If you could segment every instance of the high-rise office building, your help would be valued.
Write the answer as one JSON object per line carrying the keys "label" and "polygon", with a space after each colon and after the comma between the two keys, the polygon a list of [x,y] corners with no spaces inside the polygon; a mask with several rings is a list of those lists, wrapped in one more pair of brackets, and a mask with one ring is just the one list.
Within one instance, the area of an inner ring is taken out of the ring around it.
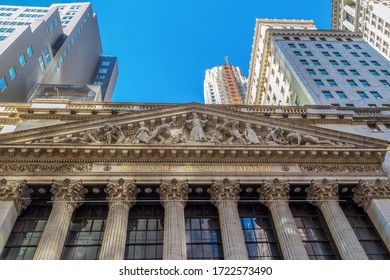
{"label": "high-rise office building", "polygon": [[226,56],[226,64],[206,70],[204,82],[204,100],[205,104],[243,104],[245,100],[245,94],[247,90],[247,79],[243,76],[239,67],[235,67],[230,64]]}
{"label": "high-rise office building", "polygon": [[332,0],[332,29],[347,30],[355,32],[360,32],[363,34],[363,38],[384,56],[390,59],[390,1],[386,0]]}
{"label": "high-rise office building", "polygon": [[389,106],[390,99],[388,95],[390,83],[390,62],[362,39],[361,34],[343,31],[303,30],[267,30],[263,43],[262,64],[251,64],[250,73],[256,73],[258,68],[259,74],[248,77],[251,82],[248,100],[250,104],[297,105],[317,104],[352,107],[376,107]]}
{"label": "high-rise office building", "polygon": [[37,98],[67,98],[72,100],[89,101],[106,101],[110,100],[117,76],[117,59],[113,57],[102,56],[102,47],[97,19],[93,12],[91,3],[72,3],[68,4],[54,4],[49,7],[8,6],[0,5],[0,101],[13,102],[27,102]]}
{"label": "high-rise office building", "polygon": [[248,88],[245,102],[248,104],[260,104],[260,97],[261,95],[259,86],[259,82],[264,79],[264,72],[262,72],[267,66],[269,62],[267,60],[269,53],[269,46],[268,41],[271,37],[267,36],[267,30],[282,29],[280,30],[299,29],[309,30],[316,29],[314,22],[310,20],[279,20],[257,19],[256,22],[253,40],[252,50],[250,64],[248,82]]}

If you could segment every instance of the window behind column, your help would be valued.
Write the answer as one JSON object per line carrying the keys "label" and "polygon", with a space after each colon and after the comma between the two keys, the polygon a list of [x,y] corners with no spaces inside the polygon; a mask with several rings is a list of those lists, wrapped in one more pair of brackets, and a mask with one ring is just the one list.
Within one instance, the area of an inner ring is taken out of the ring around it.
{"label": "window behind column", "polygon": [[187,259],[215,260],[223,259],[223,251],[221,234],[217,208],[210,203],[205,204],[189,202],[185,208],[185,222],[186,232],[187,254]]}
{"label": "window behind column", "polygon": [[267,208],[259,203],[247,203],[243,203],[238,205],[239,214],[248,253],[250,259],[258,260],[259,259],[267,260],[272,259],[282,259],[282,257],[277,242],[276,234],[274,230],[269,212]]}
{"label": "window behind column", "polygon": [[4,248],[1,254],[0,259],[11,260],[32,260],[44,229],[51,211],[51,206],[43,202],[42,204],[36,203],[32,203],[18,218],[15,224]]}
{"label": "window behind column", "polygon": [[162,259],[163,237],[163,226],[164,210],[161,204],[153,204],[139,202],[130,209],[128,224],[127,235],[126,240],[125,259],[142,260]]}
{"label": "window behind column", "polygon": [[61,259],[74,260],[94,260],[98,258],[103,236],[104,229],[108,213],[108,205],[91,205],[83,205],[75,210],[72,220],[69,233],[66,240],[64,250]]}

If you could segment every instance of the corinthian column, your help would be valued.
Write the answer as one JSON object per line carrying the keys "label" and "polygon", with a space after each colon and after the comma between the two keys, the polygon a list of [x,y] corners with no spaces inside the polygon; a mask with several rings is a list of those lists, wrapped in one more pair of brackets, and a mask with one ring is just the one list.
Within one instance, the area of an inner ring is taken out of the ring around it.
{"label": "corinthian column", "polygon": [[358,186],[354,191],[354,196],[353,198],[354,202],[364,209],[370,218],[388,249],[390,251],[390,182],[388,181],[385,182],[378,180],[374,182],[360,181]]}
{"label": "corinthian column", "polygon": [[274,179],[273,182],[264,182],[262,186],[258,191],[260,195],[259,199],[261,203],[268,207],[271,213],[280,246],[284,259],[289,260],[307,260],[309,259],[303,243],[299,235],[298,230],[288,204],[290,187],[288,182],[281,182],[277,179]]}
{"label": "corinthian column", "polygon": [[81,182],[81,181],[72,182],[68,179],[64,179],[63,183],[58,183],[54,182],[51,187],[52,199],[53,206],[49,218],[34,256],[34,260],[56,260],[60,259],[63,248],[73,213],[75,209],[81,205],[84,197],[85,191]]}
{"label": "corinthian column", "polygon": [[338,184],[330,182],[325,179],[321,181],[312,182],[309,188],[306,189],[307,195],[307,200],[312,204],[319,207],[325,219],[342,259],[355,260],[364,260],[368,259],[348,220],[345,216],[338,202]]}
{"label": "corinthian column", "polygon": [[0,252],[2,251],[12,229],[18,217],[24,209],[25,209],[30,205],[31,201],[30,197],[31,189],[28,188],[26,181],[16,182],[9,182],[5,179],[0,180]]}
{"label": "corinthian column", "polygon": [[174,179],[169,183],[162,182],[159,189],[161,202],[164,208],[164,229],[163,252],[163,260],[187,260],[186,248],[185,227],[184,208],[188,199],[189,188],[187,183],[178,183],[176,179]]}
{"label": "corinthian column", "polygon": [[223,182],[214,182],[208,191],[211,195],[212,203],[217,207],[219,214],[224,256],[228,260],[248,260],[248,255],[242,231],[240,224],[240,220],[237,207],[237,202],[239,199],[239,194],[242,190],[238,182],[231,182],[227,179],[224,179]]}
{"label": "corinthian column", "polygon": [[108,182],[105,192],[107,193],[107,198],[109,202],[109,211],[102,243],[99,259],[104,260],[123,260],[124,258],[126,239],[128,219],[129,210],[135,203],[137,190],[135,182],[128,182],[121,178],[118,183]]}

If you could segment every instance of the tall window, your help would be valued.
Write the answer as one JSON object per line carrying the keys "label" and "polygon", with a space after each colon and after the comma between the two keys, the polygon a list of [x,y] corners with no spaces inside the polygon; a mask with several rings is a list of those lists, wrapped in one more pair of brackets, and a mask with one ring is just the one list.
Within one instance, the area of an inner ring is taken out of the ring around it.
{"label": "tall window", "polygon": [[44,229],[51,211],[51,207],[46,204],[44,205],[30,205],[18,218],[13,228],[5,246],[1,254],[0,259],[7,260],[32,260]]}
{"label": "tall window", "polygon": [[137,204],[130,209],[127,233],[125,255],[125,259],[131,259],[138,260],[143,259],[147,260],[156,259],[162,259],[163,237],[163,228],[164,208],[159,204],[155,205],[145,204]]}
{"label": "tall window", "polygon": [[330,238],[330,234],[327,233],[324,227],[324,224],[321,219],[319,211],[316,207],[311,205],[308,203],[303,203],[293,202],[289,204],[300,235],[303,242],[308,255],[310,259],[317,259],[321,260],[332,259],[336,259],[335,250]]}
{"label": "tall window", "polygon": [[223,259],[223,251],[221,234],[217,208],[210,204],[187,204],[185,211],[185,225],[186,231],[187,253],[187,259]]}
{"label": "tall window", "polygon": [[106,220],[108,213],[108,205],[84,205],[76,209],[74,213],[70,228],[70,231],[67,237],[62,255],[62,259],[73,260],[93,260],[98,259],[100,249]]}
{"label": "tall window", "polygon": [[278,245],[276,235],[273,228],[270,215],[268,209],[264,206],[258,203],[254,204],[239,204],[238,208],[240,217],[241,225],[243,232],[246,245],[248,251],[249,259],[257,260],[262,259],[282,259],[282,257]]}

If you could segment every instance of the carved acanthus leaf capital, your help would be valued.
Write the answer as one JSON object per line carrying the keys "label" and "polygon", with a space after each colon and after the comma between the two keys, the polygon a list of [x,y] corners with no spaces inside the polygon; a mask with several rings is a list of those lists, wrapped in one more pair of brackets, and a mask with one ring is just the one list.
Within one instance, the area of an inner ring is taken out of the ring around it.
{"label": "carved acanthus leaf capital", "polygon": [[175,201],[182,202],[184,206],[185,205],[187,200],[188,200],[188,194],[190,191],[189,187],[187,182],[183,182],[179,183],[176,179],[174,179],[170,182],[162,182],[159,189],[160,196],[160,200],[161,199],[163,206],[165,202],[171,201]]}
{"label": "carved acanthus leaf capital", "polygon": [[114,204],[114,203],[121,202],[125,203],[130,207],[132,207],[135,203],[136,198],[137,194],[137,188],[135,182],[125,181],[125,180],[121,178],[116,182],[108,182],[105,190],[110,206]]}
{"label": "carved acanthus leaf capital", "polygon": [[372,198],[390,198],[390,181],[380,181],[379,179],[375,181],[360,181],[358,185],[354,190],[354,194],[353,199],[358,206],[362,207],[366,210]]}
{"label": "carved acanthus leaf capital", "polygon": [[308,202],[316,206],[318,206],[322,203],[331,200],[337,200],[339,199],[338,192],[339,187],[337,182],[331,182],[326,179],[321,180],[323,181],[312,181],[310,187],[306,189]]}
{"label": "carved acanthus leaf capital", "polygon": [[215,205],[220,202],[223,201],[232,201],[237,202],[240,198],[239,194],[242,190],[238,181],[234,182],[231,182],[227,179],[225,179],[221,182],[216,182],[214,181],[212,185],[208,190],[208,191],[211,195],[211,199]]}
{"label": "carved acanthus leaf capital", "polygon": [[0,200],[12,200],[14,201],[17,208],[18,214],[19,214],[30,205],[31,201],[30,195],[32,191],[27,185],[27,184],[26,180],[21,181],[17,182],[7,182],[7,180],[3,178],[0,182]]}
{"label": "carved acanthus leaf capital", "polygon": [[289,199],[290,184],[287,181],[283,182],[275,178],[272,182],[268,181],[263,181],[262,187],[257,190],[260,194],[259,198],[260,202],[267,206],[269,202],[276,200],[281,200],[288,201]]}
{"label": "carved acanthus leaf capital", "polygon": [[72,214],[75,209],[83,204],[84,196],[86,192],[83,186],[81,181],[77,181],[73,182],[66,178],[62,183],[53,182],[51,187],[52,199],[53,203],[64,203],[67,207],[70,214]]}

